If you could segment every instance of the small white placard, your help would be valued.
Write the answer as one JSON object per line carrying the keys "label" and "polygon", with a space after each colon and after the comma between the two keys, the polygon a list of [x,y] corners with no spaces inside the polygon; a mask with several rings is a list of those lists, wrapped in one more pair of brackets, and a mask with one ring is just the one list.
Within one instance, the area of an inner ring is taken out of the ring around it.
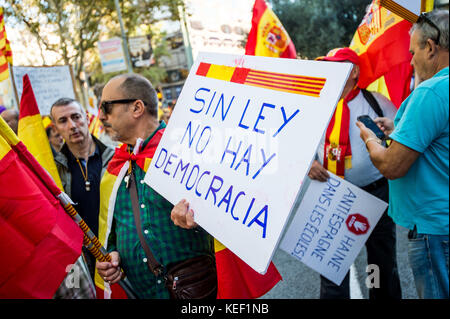
{"label": "small white placard", "polygon": [[312,180],[294,217],[280,244],[280,248],[339,286],[346,274],[384,212],[388,204],[350,183],[330,173],[330,177],[327,182],[320,182]]}

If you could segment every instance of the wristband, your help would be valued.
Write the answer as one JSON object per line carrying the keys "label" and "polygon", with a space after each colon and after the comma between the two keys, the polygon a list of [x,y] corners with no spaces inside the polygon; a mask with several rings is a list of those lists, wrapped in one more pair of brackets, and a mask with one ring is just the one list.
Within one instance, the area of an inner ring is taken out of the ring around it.
{"label": "wristband", "polygon": [[381,145],[381,140],[379,138],[373,137],[368,138],[365,142],[366,148],[368,143],[368,142],[373,141],[374,141],[380,145]]}

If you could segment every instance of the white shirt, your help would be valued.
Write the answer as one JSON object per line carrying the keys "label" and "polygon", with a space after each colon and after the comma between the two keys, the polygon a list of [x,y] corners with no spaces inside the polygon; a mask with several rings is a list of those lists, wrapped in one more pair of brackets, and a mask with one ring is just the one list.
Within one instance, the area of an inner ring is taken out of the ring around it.
{"label": "white shirt", "polygon": [[[382,176],[380,172],[376,169],[372,163],[363,140],[360,137],[360,131],[356,124],[358,115],[369,115],[373,120],[378,116],[366,100],[361,92],[347,104],[350,110],[350,121],[349,134],[352,153],[352,168],[345,170],[345,180],[359,187],[365,186],[381,178]],[[391,101],[379,93],[371,92],[379,104],[383,112],[384,117],[392,119],[395,117],[397,110]],[[321,164],[323,163],[325,139],[326,131],[325,131],[318,148],[317,152],[318,156],[318,160]]]}

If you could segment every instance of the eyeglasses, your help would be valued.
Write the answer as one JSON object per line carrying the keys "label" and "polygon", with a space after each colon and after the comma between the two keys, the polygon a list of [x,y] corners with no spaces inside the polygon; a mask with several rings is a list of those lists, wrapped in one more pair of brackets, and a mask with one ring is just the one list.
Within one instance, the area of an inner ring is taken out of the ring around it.
{"label": "eyeglasses", "polygon": [[[100,106],[101,109],[104,114],[110,114],[112,107],[113,104],[126,104],[134,102],[140,99],[118,99],[120,100],[103,101]],[[146,107],[147,103],[144,101],[142,101]]]}
{"label": "eyeglasses", "polygon": [[423,22],[427,23],[431,26],[437,30],[438,34],[437,33],[437,38],[436,40],[432,39],[434,42],[435,40],[436,45],[439,45],[440,35],[440,30],[435,23],[430,20],[426,15],[428,14],[426,13],[421,13],[416,23],[420,23]]}

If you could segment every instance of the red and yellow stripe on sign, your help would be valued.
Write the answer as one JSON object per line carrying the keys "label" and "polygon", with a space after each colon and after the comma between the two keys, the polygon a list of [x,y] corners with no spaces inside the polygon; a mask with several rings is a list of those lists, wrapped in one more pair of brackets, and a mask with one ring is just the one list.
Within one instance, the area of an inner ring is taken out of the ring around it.
{"label": "red and yellow stripe on sign", "polygon": [[196,75],[246,85],[254,86],[268,89],[309,96],[319,97],[325,83],[326,79],[322,78],[287,74],[263,71],[246,68],[234,67],[221,65],[217,65],[201,62],[196,72]]}

